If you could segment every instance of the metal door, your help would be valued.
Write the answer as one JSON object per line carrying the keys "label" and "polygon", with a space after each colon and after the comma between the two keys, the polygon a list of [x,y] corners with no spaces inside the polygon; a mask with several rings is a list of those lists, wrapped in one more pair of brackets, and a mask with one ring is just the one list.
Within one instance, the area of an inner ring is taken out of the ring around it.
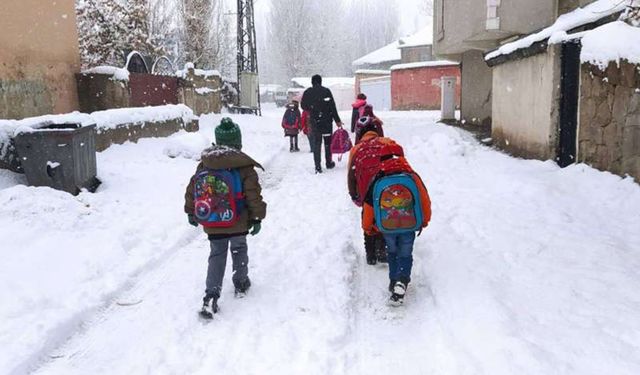
{"label": "metal door", "polygon": [[576,161],[577,153],[578,102],[579,98],[580,74],[580,55],[581,47],[578,42],[569,42],[562,45],[561,60],[560,109],[560,118],[557,157],[557,162],[562,168],[572,164]]}

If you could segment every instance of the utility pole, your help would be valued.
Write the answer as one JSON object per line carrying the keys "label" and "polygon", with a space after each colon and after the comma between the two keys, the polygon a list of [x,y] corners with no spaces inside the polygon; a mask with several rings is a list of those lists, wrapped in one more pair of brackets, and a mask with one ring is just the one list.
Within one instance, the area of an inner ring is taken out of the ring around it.
{"label": "utility pole", "polygon": [[237,72],[239,88],[240,106],[261,116],[261,111],[259,91],[258,66],[256,38],[256,32],[254,16],[254,0],[237,0]]}

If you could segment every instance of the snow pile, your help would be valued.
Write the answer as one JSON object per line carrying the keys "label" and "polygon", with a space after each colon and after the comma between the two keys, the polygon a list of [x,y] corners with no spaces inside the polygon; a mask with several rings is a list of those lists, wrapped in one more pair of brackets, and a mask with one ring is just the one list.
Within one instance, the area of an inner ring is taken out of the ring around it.
{"label": "snow pile", "polygon": [[585,33],[582,39],[581,61],[590,63],[599,67],[604,70],[611,61],[618,63],[623,59],[633,64],[640,64],[640,28],[632,26],[622,21],[616,21],[604,25]]}
{"label": "snow pile", "polygon": [[[578,8],[573,11],[558,17],[554,24],[536,33],[527,36],[514,42],[508,43],[489,53],[484,57],[487,61],[503,55],[507,55],[521,49],[527,48],[536,43],[551,37],[556,33],[562,36],[567,32],[578,27],[588,24],[622,11],[635,0],[598,0],[582,8]],[[558,40],[558,37],[553,38]]]}
{"label": "snow pile", "polygon": [[457,66],[460,64],[457,62],[445,60],[439,60],[437,61],[433,61],[419,62],[403,64],[398,64],[391,67],[391,71],[399,70],[412,69],[421,68],[434,67]]}
{"label": "snow pile", "polygon": [[222,78],[221,73],[217,70],[211,70],[195,69],[194,64],[192,63],[186,63],[184,69],[176,71],[176,76],[184,79],[188,78],[189,70],[193,70],[193,75],[206,79],[214,77],[218,77]]}
{"label": "snow pile", "polygon": [[130,73],[126,68],[119,68],[111,66],[99,66],[92,68],[88,69],[82,72],[84,74],[95,74],[108,75],[112,76],[112,79],[119,81],[129,81],[129,77]]}
{"label": "snow pile", "polygon": [[180,157],[195,160],[200,160],[202,151],[211,144],[211,140],[206,137],[201,132],[191,133],[182,131],[168,138],[167,143],[163,151],[164,154],[172,158]]}

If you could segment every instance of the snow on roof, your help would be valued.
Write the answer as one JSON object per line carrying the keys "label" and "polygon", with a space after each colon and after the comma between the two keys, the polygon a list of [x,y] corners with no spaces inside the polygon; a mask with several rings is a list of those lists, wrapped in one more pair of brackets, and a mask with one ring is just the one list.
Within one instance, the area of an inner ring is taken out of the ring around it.
{"label": "snow on roof", "polygon": [[[338,86],[351,85],[351,86],[355,85],[355,77],[322,77],[322,85],[326,87],[333,87]],[[311,79],[310,77],[294,77],[291,81],[295,84],[301,87],[307,88],[312,86]]]}
{"label": "snow on roof", "polygon": [[124,81],[129,81],[129,71],[125,68],[120,68],[112,66],[99,66],[89,69],[85,70],[81,73],[88,74],[92,74],[111,75],[113,80]]}
{"label": "snow on roof", "polygon": [[409,69],[421,68],[430,67],[453,66],[459,65],[459,63],[457,62],[445,60],[438,60],[436,61],[431,61],[421,62],[402,64],[398,64],[391,67],[391,71]]}
{"label": "snow on roof", "polygon": [[386,62],[399,61],[401,60],[401,52],[399,49],[399,40],[389,44],[362,57],[359,58],[352,63],[353,66],[360,66],[370,64],[377,64]]}
{"label": "snow on roof", "polygon": [[355,74],[360,74],[379,75],[388,75],[390,74],[390,70],[380,70],[364,69],[360,69],[355,71]]}
{"label": "snow on roof", "polygon": [[429,26],[412,35],[405,38],[401,38],[399,42],[400,43],[399,48],[404,48],[424,46],[431,45],[433,44],[433,28],[430,24]]}
{"label": "snow on roof", "polygon": [[401,61],[401,53],[400,48],[416,47],[420,46],[431,45],[433,42],[433,30],[432,26],[428,26],[416,33],[389,44],[362,57],[356,60],[351,64],[354,66],[358,66],[370,64],[377,64],[386,62]]}
{"label": "snow on roof", "polygon": [[[632,26],[622,21],[616,21],[604,25],[584,33],[582,40],[581,61],[590,63],[599,67],[604,70],[610,62],[614,61],[619,63],[621,59],[625,59],[629,62],[635,64],[640,64],[640,28]],[[634,43],[630,41],[637,41]]]}
{"label": "snow on roof", "polygon": [[553,36],[553,34],[566,32],[589,23],[594,22],[611,15],[622,11],[635,0],[598,0],[582,8],[578,8],[573,11],[558,17],[554,24],[540,31],[513,42],[504,45],[486,55],[484,60],[490,60],[503,55],[507,55],[521,49],[527,48],[536,43],[544,40]]}

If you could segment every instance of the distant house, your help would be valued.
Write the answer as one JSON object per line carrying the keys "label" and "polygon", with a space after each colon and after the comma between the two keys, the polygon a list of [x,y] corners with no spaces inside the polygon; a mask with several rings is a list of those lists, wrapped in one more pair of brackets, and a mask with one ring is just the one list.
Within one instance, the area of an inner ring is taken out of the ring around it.
{"label": "distant house", "polygon": [[484,58],[492,68],[493,90],[493,123],[492,132],[495,143],[515,154],[526,157],[555,160],[563,167],[579,161],[622,175],[629,174],[640,179],[640,29],[618,20],[620,14],[630,4],[630,0],[598,0],[586,6],[561,15],[541,30],[505,44],[487,54]]}
{"label": "distant house", "polygon": [[440,107],[440,79],[445,73],[459,78],[459,64],[448,61],[441,61],[435,62],[432,53],[433,29],[430,25],[414,34],[396,41],[354,61],[353,65],[356,69],[356,94],[361,92],[367,95],[369,103],[380,109],[412,110],[425,109],[436,109]]}
{"label": "distant house", "polygon": [[43,1],[39,0],[23,0],[21,1],[3,1],[0,13],[0,24],[2,28],[0,35],[0,107],[0,118],[18,119],[45,114],[70,112],[78,109],[78,98],[74,73],[80,72],[80,62],[74,0]]}

